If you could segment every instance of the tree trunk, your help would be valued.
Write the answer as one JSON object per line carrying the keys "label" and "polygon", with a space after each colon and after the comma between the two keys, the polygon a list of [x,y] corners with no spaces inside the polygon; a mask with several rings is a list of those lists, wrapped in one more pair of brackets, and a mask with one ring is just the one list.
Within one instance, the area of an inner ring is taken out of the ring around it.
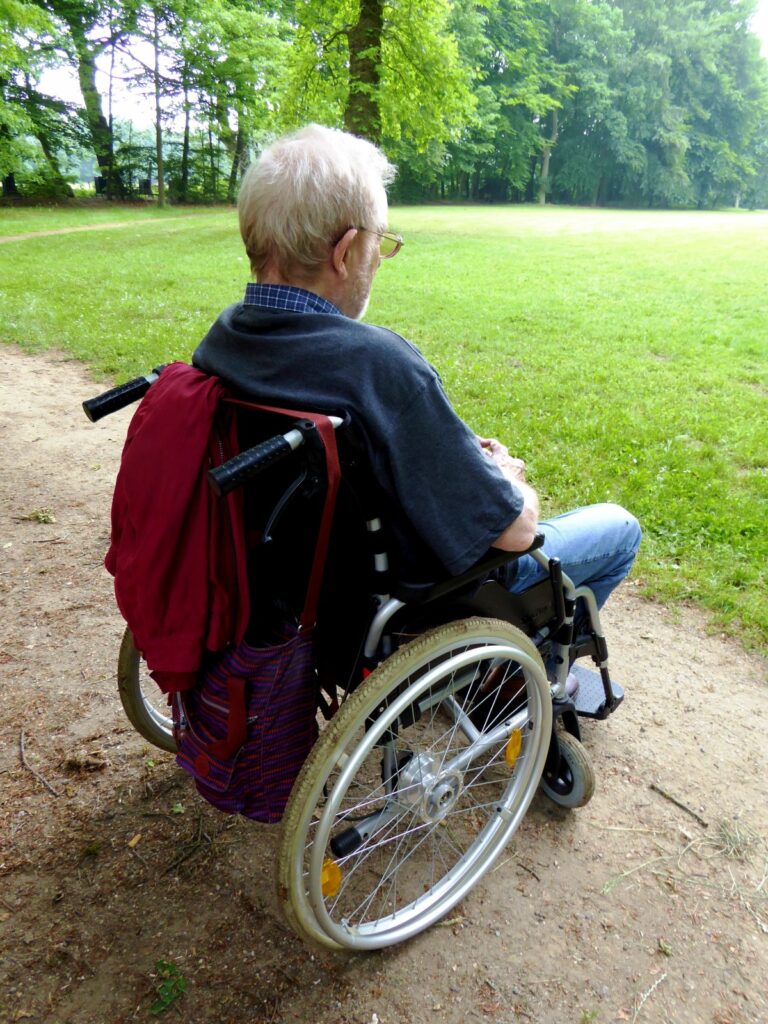
{"label": "tree trunk", "polygon": [[344,126],[347,131],[379,143],[381,139],[381,119],[379,101],[381,66],[381,45],[384,17],[384,0],[361,0],[358,22],[347,30],[349,53],[349,92],[344,117]]}
{"label": "tree trunk", "polygon": [[188,202],[189,177],[190,137],[190,114],[189,91],[188,86],[185,81],[184,90],[184,128],[181,161],[181,171],[180,194],[182,202]]}
{"label": "tree trunk", "polygon": [[542,152],[540,177],[539,182],[538,201],[540,205],[545,205],[547,200],[547,194],[549,190],[549,181],[551,157],[552,151],[557,142],[559,128],[558,115],[558,111],[556,107],[552,112],[551,133],[550,138],[546,141]]}
{"label": "tree trunk", "polygon": [[112,12],[110,9],[110,34],[112,38],[110,53],[110,60],[108,94],[108,104],[107,119],[109,134],[112,141],[110,156],[110,164],[108,177],[112,177],[114,173],[114,126],[113,103],[114,72],[115,68],[115,28],[112,22]]}
{"label": "tree trunk", "polygon": [[165,191],[162,128],[161,120],[162,112],[160,101],[161,97],[161,81],[159,61],[160,49],[159,26],[157,10],[154,10],[153,33],[154,65],[153,70],[154,97],[155,103],[155,140],[158,192],[157,202],[159,207],[165,206]]}
{"label": "tree trunk", "polygon": [[237,189],[237,184],[245,147],[245,140],[240,116],[238,116],[238,126],[232,156],[232,161],[228,184],[227,194],[228,202],[234,203],[236,199]]}
{"label": "tree trunk", "polygon": [[[52,181],[55,186],[57,196],[66,196],[72,198],[74,194],[71,187],[62,175],[59,164],[50,142],[46,129],[46,119],[45,115],[47,104],[44,97],[37,93],[29,75],[24,74],[24,83],[27,99],[26,107],[31,126],[31,132],[39,143],[48,166]],[[55,107],[55,102],[51,102],[51,106]]]}
{"label": "tree trunk", "polygon": [[70,185],[66,180],[61,173],[57,159],[51,149],[47,139],[42,132],[36,131],[35,136],[40,144],[49,167],[57,189],[59,194],[64,195],[70,198],[74,198],[74,193]]}
{"label": "tree trunk", "polygon": [[107,199],[123,195],[123,189],[119,174],[114,166],[113,139],[111,128],[101,109],[101,98],[96,85],[96,54],[91,48],[82,25],[77,21],[74,15],[66,19],[62,9],[56,13],[65,19],[70,31],[77,57],[79,82],[85,105],[85,116],[100,174],[105,179]]}
{"label": "tree trunk", "polygon": [[218,181],[217,165],[215,159],[212,127],[209,122],[208,131],[208,141],[209,163],[211,174],[211,196],[215,202],[217,197]]}
{"label": "tree trunk", "polygon": [[2,182],[2,196],[5,198],[15,198],[20,196],[20,193],[16,184],[14,172],[11,172],[3,177]]}

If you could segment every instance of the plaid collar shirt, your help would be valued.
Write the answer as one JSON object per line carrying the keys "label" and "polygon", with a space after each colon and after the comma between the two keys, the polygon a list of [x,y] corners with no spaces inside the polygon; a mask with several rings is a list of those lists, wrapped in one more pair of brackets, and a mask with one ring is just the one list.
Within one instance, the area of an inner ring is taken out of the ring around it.
{"label": "plaid collar shirt", "polygon": [[252,305],[275,310],[284,310],[302,313],[311,313],[316,312],[337,315],[343,315],[335,305],[317,294],[298,287],[286,285],[264,284],[249,282],[246,287],[244,305]]}

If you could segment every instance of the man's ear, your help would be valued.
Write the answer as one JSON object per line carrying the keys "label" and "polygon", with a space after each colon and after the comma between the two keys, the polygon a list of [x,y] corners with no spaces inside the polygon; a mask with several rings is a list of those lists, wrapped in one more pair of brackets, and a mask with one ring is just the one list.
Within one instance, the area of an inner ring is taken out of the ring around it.
{"label": "man's ear", "polygon": [[337,243],[331,253],[331,261],[335,272],[344,278],[348,275],[347,260],[347,256],[351,245],[358,232],[354,227],[348,229]]}

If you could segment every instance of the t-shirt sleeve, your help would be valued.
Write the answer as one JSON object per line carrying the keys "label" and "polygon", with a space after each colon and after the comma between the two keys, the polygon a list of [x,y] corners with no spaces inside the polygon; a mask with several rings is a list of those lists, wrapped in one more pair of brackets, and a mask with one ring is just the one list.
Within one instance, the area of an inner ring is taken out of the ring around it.
{"label": "t-shirt sleeve", "polygon": [[386,448],[393,487],[402,508],[413,527],[450,573],[457,574],[473,565],[520,514],[523,507],[523,495],[482,451],[474,434],[455,412],[441,386],[438,377],[425,383],[417,396],[390,422]]}

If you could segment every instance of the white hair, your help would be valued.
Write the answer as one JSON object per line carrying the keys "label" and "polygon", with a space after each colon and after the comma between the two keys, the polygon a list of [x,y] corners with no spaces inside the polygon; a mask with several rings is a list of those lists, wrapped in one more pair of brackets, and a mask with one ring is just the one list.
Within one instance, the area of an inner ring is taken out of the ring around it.
{"label": "white hair", "polygon": [[331,246],[352,226],[385,231],[387,205],[385,188],[394,178],[396,171],[381,151],[370,142],[342,131],[312,124],[279,139],[265,150],[244,174],[239,194],[238,208],[241,233],[253,272],[258,277],[268,263],[274,263],[284,275],[292,270],[311,275],[326,259]]}

